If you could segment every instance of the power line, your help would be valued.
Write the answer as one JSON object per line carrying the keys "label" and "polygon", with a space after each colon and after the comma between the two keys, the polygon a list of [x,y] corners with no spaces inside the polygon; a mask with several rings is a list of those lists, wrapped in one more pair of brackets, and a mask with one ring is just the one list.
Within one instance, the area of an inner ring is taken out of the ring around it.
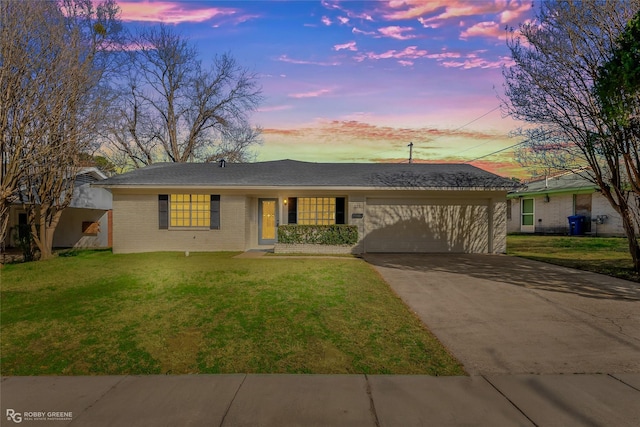
{"label": "power line", "polygon": [[[500,109],[500,104],[489,111],[476,118],[465,124],[451,131],[451,135],[452,134],[483,118],[488,115],[499,109]],[[479,147],[488,143],[492,142],[494,141],[488,141],[473,147],[464,150],[460,153],[468,151],[475,148]],[[386,150],[382,152],[377,152],[378,156],[388,153],[394,153],[397,151],[395,150]],[[428,142],[431,143],[439,139],[444,137],[446,135],[441,135],[429,140]],[[404,161],[400,162],[404,164]]]}
{"label": "power line", "polygon": [[468,163],[476,161],[493,155],[513,148],[523,144],[527,141],[522,141],[520,142],[515,144],[507,147],[490,153],[476,158],[465,162],[466,163]]}
{"label": "power line", "polygon": [[498,105],[498,106],[489,111],[485,113],[479,117],[463,125],[458,128],[453,130],[452,132],[456,132],[473,123],[481,119],[500,108],[500,105]]}

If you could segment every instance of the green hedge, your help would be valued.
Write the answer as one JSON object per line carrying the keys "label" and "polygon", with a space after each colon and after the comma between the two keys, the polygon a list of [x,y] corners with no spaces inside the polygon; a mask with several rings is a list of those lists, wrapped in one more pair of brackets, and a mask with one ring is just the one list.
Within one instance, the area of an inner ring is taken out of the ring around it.
{"label": "green hedge", "polygon": [[292,224],[290,225],[282,225],[278,227],[278,242],[286,244],[309,244],[332,245],[355,245],[358,240],[358,233],[357,226],[351,225],[298,225]]}

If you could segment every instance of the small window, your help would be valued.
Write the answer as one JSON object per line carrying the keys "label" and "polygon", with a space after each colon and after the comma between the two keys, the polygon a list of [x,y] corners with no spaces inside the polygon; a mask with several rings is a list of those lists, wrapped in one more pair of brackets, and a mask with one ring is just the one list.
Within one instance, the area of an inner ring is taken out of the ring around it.
{"label": "small window", "polygon": [[91,235],[95,236],[99,234],[100,230],[99,222],[83,221],[82,224],[82,234],[87,235]]}
{"label": "small window", "polygon": [[534,226],[534,199],[522,199],[521,220],[521,225],[526,226]]}

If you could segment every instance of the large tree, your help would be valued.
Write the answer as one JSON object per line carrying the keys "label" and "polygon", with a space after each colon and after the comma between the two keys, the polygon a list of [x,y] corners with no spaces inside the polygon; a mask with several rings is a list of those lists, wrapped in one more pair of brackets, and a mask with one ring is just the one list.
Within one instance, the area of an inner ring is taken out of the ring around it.
{"label": "large tree", "polygon": [[262,98],[256,75],[243,68],[229,53],[214,57],[211,65],[205,66],[199,58],[198,53],[192,43],[170,27],[162,25],[146,30],[137,36],[130,47],[131,65],[128,77],[120,85],[121,97],[113,110],[114,124],[107,135],[112,161],[119,163],[127,162],[129,166],[140,167],[160,161],[182,162],[195,161],[209,161],[224,157],[237,161],[247,160],[250,148],[260,142],[260,129],[251,127],[248,116],[258,105]]}
{"label": "large tree", "polygon": [[625,30],[619,38],[611,59],[601,67],[600,74],[596,82],[595,90],[609,128],[612,133],[612,139],[620,143],[625,175],[629,177],[630,188],[640,197],[640,10],[628,23]]}
{"label": "large tree", "polygon": [[63,210],[69,205],[73,194],[74,178],[80,163],[82,153],[89,150],[102,117],[106,99],[99,87],[108,68],[114,40],[113,35],[118,33],[117,8],[113,0],[108,0],[95,7],[91,0],[73,0],[49,1],[27,0],[22,2],[4,1],[0,3],[0,133],[2,148],[2,167],[0,201],[0,237],[4,241],[7,235],[8,211],[12,203],[21,202],[27,212],[34,242],[39,248],[42,260],[52,256],[53,235]]}
{"label": "large tree", "polygon": [[529,122],[532,126],[523,132],[526,138],[520,154],[525,153],[528,161],[547,169],[576,171],[594,182],[621,217],[635,269],[640,272],[640,249],[637,230],[640,225],[640,212],[637,199],[631,189],[638,184],[637,178],[626,166],[634,162],[637,169],[637,145],[630,144],[629,133],[619,131],[625,127],[622,115],[610,114],[597,93],[596,86],[603,74],[603,70],[614,57],[626,26],[640,8],[639,0],[590,0],[586,1],[544,1],[540,6],[535,20],[520,26],[518,30],[511,33],[508,44],[514,64],[504,70],[506,98],[503,103],[504,112],[519,120]]}

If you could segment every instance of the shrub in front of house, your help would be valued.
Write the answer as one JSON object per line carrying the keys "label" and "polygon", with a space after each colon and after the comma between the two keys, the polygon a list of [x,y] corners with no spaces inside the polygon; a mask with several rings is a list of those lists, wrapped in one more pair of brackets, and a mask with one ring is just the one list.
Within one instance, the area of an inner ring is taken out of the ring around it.
{"label": "shrub in front of house", "polygon": [[345,245],[354,246],[358,241],[358,231],[357,226],[351,225],[304,225],[291,224],[287,225],[282,225],[278,227],[278,242],[285,244],[305,244],[328,245]]}

